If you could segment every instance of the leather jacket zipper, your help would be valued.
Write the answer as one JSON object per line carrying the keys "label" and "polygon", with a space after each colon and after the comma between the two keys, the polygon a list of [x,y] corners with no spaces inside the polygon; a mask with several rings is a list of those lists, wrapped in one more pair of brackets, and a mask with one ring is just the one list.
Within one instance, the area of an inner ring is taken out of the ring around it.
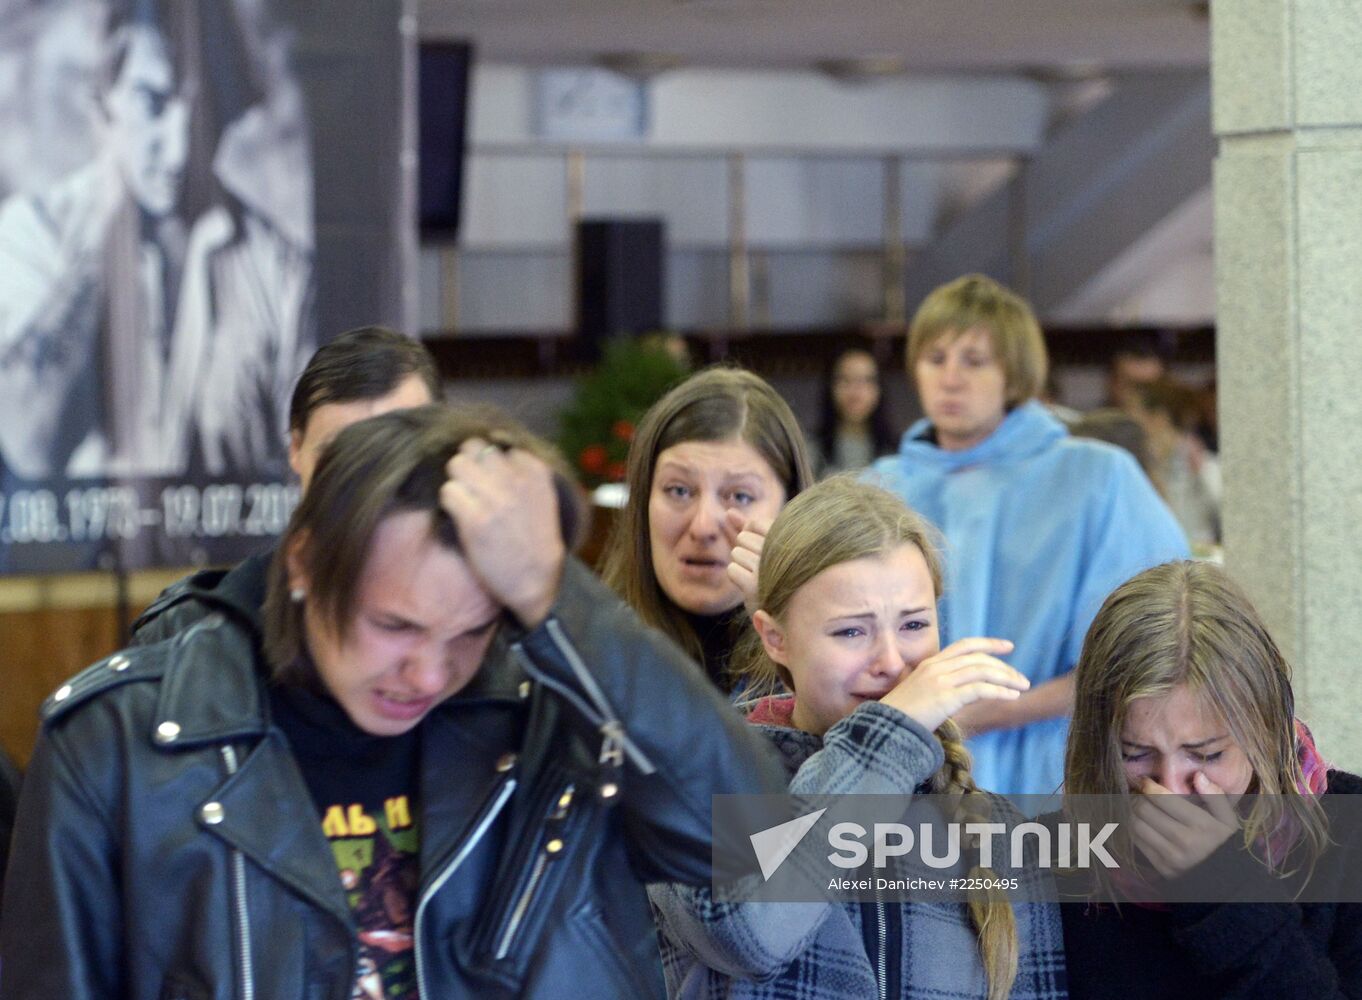
{"label": "leather jacket zipper", "polygon": [[[237,933],[241,964],[239,970],[240,987],[242,1000],[254,1000],[254,982],[251,964],[251,929],[246,894],[245,861],[240,850],[233,848],[229,855],[231,874],[234,917],[234,923]],[[232,746],[226,745],[220,748],[227,774],[234,775],[238,768],[236,752]]]}
{"label": "leather jacket zipper", "polygon": [[525,652],[522,644],[518,642],[512,645],[512,650],[529,675],[569,700],[609,738],[615,740],[640,773],[650,775],[656,771],[656,766],[628,735],[600,685],[583,662],[557,620],[551,617],[545,621],[543,627],[569,667],[586,698],[585,699],[570,687],[545,674]]}
{"label": "leather jacket zipper", "polygon": [[518,932],[528,912],[537,890],[551,862],[562,857],[565,844],[564,831],[576,790],[574,785],[569,783],[556,795],[544,820],[542,832],[542,843],[536,854],[529,876],[508,915],[505,927],[496,939],[495,958],[500,961],[509,954]]}
{"label": "leather jacket zipper", "polygon": [[888,995],[887,920],[884,903],[877,900],[876,905],[878,946],[877,967],[878,992],[879,1000],[887,1000]]}
{"label": "leather jacket zipper", "polygon": [[507,925],[498,945],[495,956],[499,960],[504,959],[509,952],[511,945],[524,917],[528,910],[530,902],[547,866],[549,856],[541,850],[537,855],[528,881],[509,917]]}
{"label": "leather jacket zipper", "polygon": [[455,873],[484,836],[515,790],[517,783],[515,778],[507,775],[500,786],[493,791],[491,801],[484,811],[467,839],[458,848],[450,860],[434,879],[430,882],[418,901],[414,924],[414,951],[419,997],[434,997],[428,987],[422,949],[424,917],[430,900]]}

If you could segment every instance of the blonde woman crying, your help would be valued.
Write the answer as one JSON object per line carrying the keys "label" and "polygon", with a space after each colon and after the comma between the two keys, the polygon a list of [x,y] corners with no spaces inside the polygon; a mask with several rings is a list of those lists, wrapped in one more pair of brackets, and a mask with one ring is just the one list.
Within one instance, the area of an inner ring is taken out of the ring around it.
{"label": "blonde woman crying", "polygon": [[[978,701],[1016,699],[1029,682],[1002,659],[1012,648],[1004,639],[966,638],[940,649],[937,612],[942,572],[925,523],[892,494],[874,486],[835,476],[792,498],[775,520],[761,550],[753,622],[759,639],[740,661],[748,692],[781,691],[753,701],[748,720],[773,741],[785,763],[794,795],[957,793],[969,816],[1013,824],[1021,820],[1008,804],[976,788],[952,713]],[[666,884],[649,888],[658,922],[669,996],[821,1000],[840,997],[1051,998],[1066,996],[1058,906],[1034,901],[1011,902],[1000,890],[974,892],[967,902],[728,902],[706,890]],[[1023,881],[1040,882],[1036,868],[1022,871]],[[982,878],[992,873],[975,865],[971,873]]]}
{"label": "blonde woman crying", "polygon": [[[1362,778],[1328,765],[1296,712],[1290,668],[1251,601],[1224,571],[1206,562],[1176,561],[1145,570],[1116,589],[1105,601],[1087,633],[1076,670],[1076,697],[1065,762],[1065,799],[1073,813],[1092,795],[1127,801],[1131,832],[1112,849],[1123,870],[1115,885],[1121,905],[1075,902],[1061,906],[1072,997],[1078,998],[1169,1000],[1173,998],[1337,998],[1362,996],[1362,906],[1316,890],[1302,896],[1292,878],[1360,870],[1357,837],[1335,797],[1362,792]],[[1166,885],[1216,886],[1221,901],[1159,902]],[[1270,886],[1281,884],[1278,902],[1225,902],[1241,885]],[[1349,823],[1330,825],[1325,803]]]}

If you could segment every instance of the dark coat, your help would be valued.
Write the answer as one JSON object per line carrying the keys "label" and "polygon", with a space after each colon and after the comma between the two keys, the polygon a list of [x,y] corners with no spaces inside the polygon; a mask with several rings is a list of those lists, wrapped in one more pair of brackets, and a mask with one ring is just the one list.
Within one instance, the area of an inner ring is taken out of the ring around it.
{"label": "dark coat", "polygon": [[[119,653],[85,671],[50,697],[21,804],[0,933],[0,998],[296,998],[349,1000],[357,957],[356,929],[321,822],[284,736],[270,721],[252,602],[264,563],[260,560],[177,602],[187,614],[189,600],[214,610],[172,639]],[[659,997],[663,985],[643,881],[705,882],[710,878],[711,795],[783,790],[783,773],[772,753],[673,644],[647,628],[580,564],[571,562],[550,620],[528,634],[503,626],[475,680],[422,721],[420,887],[414,922],[416,966],[423,997]]]}
{"label": "dark coat", "polygon": [[[1362,905],[1347,902],[1178,904],[1160,910],[1128,904],[1119,907],[1089,903],[1066,903],[1061,906],[1071,996],[1076,1000],[1087,998],[1157,1000],[1325,1000],[1362,997]],[[1362,793],[1362,779],[1346,772],[1330,771],[1327,795]],[[1242,851],[1232,843],[1223,846],[1205,865]],[[1358,844],[1342,843],[1350,858],[1356,856]]]}

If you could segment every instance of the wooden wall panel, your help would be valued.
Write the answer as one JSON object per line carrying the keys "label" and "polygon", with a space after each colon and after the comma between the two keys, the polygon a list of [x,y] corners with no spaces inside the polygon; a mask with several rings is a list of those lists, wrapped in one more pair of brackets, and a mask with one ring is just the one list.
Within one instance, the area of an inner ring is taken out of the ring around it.
{"label": "wooden wall panel", "polygon": [[[121,647],[124,630],[120,625],[111,579],[90,574],[79,576],[0,580],[0,744],[23,768],[31,755],[38,729],[38,709],[45,698],[72,675]],[[129,621],[136,616],[162,588],[189,570],[178,569],[133,575],[129,592]],[[597,507],[580,555],[593,566],[599,559],[617,512]]]}
{"label": "wooden wall panel", "polygon": [[90,607],[86,608],[52,608],[0,613],[0,743],[22,768],[29,757],[38,731],[38,709],[44,699],[68,677],[120,647],[121,630],[114,607]]}
{"label": "wooden wall panel", "polygon": [[120,623],[119,604],[123,603],[129,623],[163,588],[190,570],[178,568],[134,573],[124,580],[121,602],[117,578],[103,572],[37,577],[0,577],[0,745],[23,767],[29,758],[38,729],[37,713],[42,701],[66,679],[122,646],[127,623]]}

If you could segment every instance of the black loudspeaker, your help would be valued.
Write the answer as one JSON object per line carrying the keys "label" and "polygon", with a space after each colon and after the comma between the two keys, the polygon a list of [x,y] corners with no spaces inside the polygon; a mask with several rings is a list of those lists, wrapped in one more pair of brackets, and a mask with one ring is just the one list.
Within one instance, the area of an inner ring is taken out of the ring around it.
{"label": "black loudspeaker", "polygon": [[470,67],[474,56],[471,43],[456,41],[421,44],[419,52],[419,198],[421,235],[429,239],[454,239],[459,229]]}
{"label": "black loudspeaker", "polygon": [[664,265],[665,225],[662,219],[584,219],[577,226],[578,270],[578,333],[593,348],[607,338],[659,330],[664,326]]}

